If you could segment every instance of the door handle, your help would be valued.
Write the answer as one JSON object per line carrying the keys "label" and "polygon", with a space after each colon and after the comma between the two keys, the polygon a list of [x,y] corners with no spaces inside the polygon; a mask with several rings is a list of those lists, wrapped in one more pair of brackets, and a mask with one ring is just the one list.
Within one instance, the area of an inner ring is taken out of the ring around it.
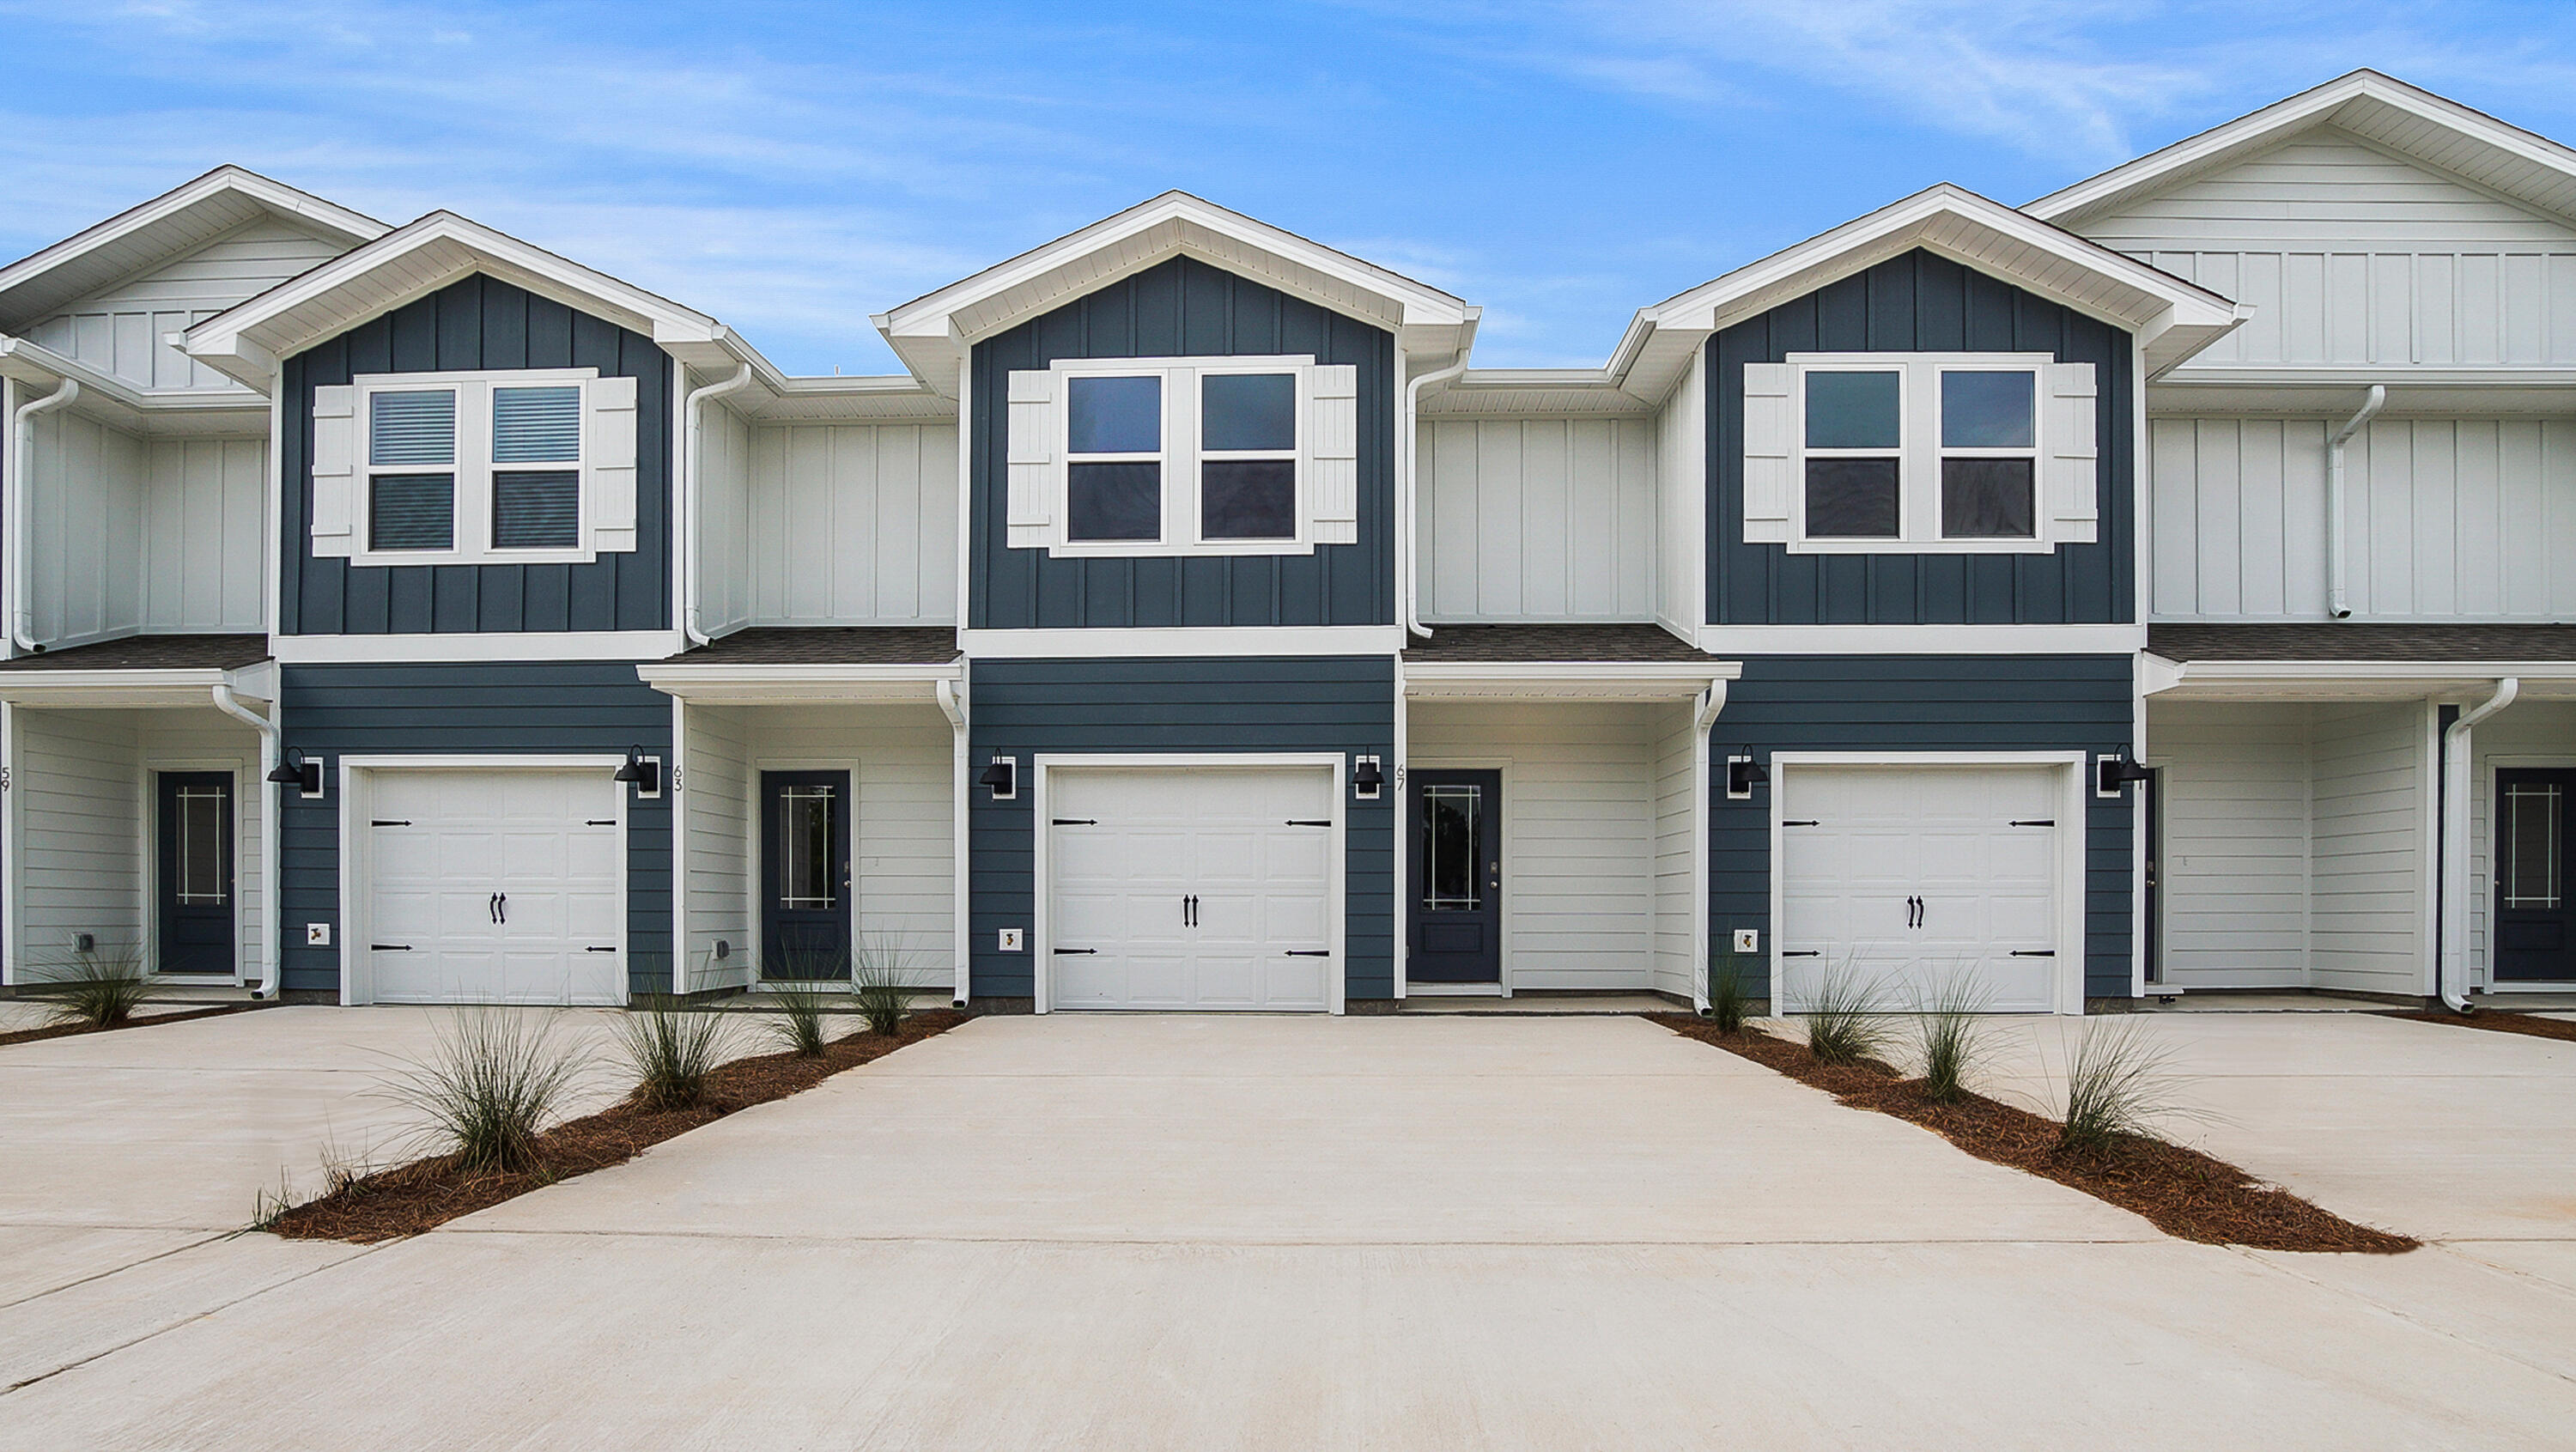
{"label": "door handle", "polygon": [[500,896],[496,893],[487,895],[487,920],[497,924],[500,920],[498,902]]}
{"label": "door handle", "polygon": [[495,904],[496,922],[506,925],[507,921],[506,907],[507,899],[507,893],[498,893],[495,898]]}
{"label": "door handle", "polygon": [[1054,955],[1096,955],[1099,950],[1091,948],[1077,948],[1057,947],[1050,950]]}
{"label": "door handle", "polygon": [[1330,957],[1330,950],[1285,950],[1284,955],[1290,956]]}

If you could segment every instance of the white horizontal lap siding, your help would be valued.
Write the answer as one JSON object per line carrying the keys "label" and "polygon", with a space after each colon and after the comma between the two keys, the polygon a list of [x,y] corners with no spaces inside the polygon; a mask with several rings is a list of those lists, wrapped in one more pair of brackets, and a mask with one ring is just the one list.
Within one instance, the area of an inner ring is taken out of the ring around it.
{"label": "white horizontal lap siding", "polygon": [[[862,948],[875,946],[894,952],[917,985],[947,987],[953,978],[955,862],[950,728],[933,705],[742,708],[738,714],[755,792],[761,769],[854,769],[852,839],[856,931]],[[754,857],[749,900],[756,923],[758,878]]]}
{"label": "white horizontal lap siding", "polygon": [[[691,990],[745,985],[750,979],[756,937],[751,918],[755,886],[751,872],[752,805],[745,712],[736,708],[687,705],[683,771],[687,858],[681,869],[685,876],[687,921],[682,931],[682,967]],[[713,956],[718,940],[728,945],[723,961]]]}
{"label": "white horizontal lap siding", "polygon": [[956,428],[944,423],[763,427],[752,432],[749,557],[752,595],[749,624],[952,624],[956,599]]}
{"label": "white horizontal lap siding", "polygon": [[244,225],[201,248],[72,305],[28,330],[31,340],[146,390],[191,390],[233,387],[231,380],[162,343],[167,334],[183,330],[340,254],[345,248],[270,217]]}
{"label": "white horizontal lap siding", "polygon": [[[134,724],[141,772],[144,851],[157,856],[158,771],[227,771],[233,774],[235,818],[236,968],[248,971],[260,963],[267,916],[262,890],[260,823],[266,795],[258,769],[260,754],[257,738],[250,729],[209,707],[203,709],[135,711],[127,714]],[[157,861],[146,861],[147,879],[159,870]]]}
{"label": "white horizontal lap siding", "polygon": [[2494,820],[2492,812],[2494,773],[2499,765],[2539,765],[2576,767],[2576,701],[2523,701],[2473,730],[2470,842],[2469,932],[2470,979],[2473,984],[2491,984],[2488,955],[2491,912],[2494,898]]}
{"label": "white horizontal lap siding", "polygon": [[2190,365],[2576,364],[2576,230],[2336,131],[2313,133],[2083,227],[2087,236],[2251,306],[2249,321]]}
{"label": "white horizontal lap siding", "polygon": [[[2576,616],[2576,419],[2380,419],[2368,426],[2346,446],[2346,545],[2348,598],[2357,618],[2389,620],[2562,620]],[[2329,423],[2314,419],[2167,418],[2151,422],[2150,522],[2153,614],[2157,619],[2317,619],[2325,617],[2325,439]]]}
{"label": "white horizontal lap siding", "polygon": [[2161,867],[2164,978],[2180,987],[2292,987],[2305,982],[2309,926],[2310,780],[2308,708],[2302,705],[2219,703],[2161,703],[2148,724],[2152,755],[2165,769],[2164,837]]}
{"label": "white horizontal lap siding", "polygon": [[1657,614],[1657,484],[1655,423],[1641,419],[1426,420],[1422,434],[1424,613],[1434,620],[1648,620]]}
{"label": "white horizontal lap siding", "polygon": [[21,708],[13,712],[18,734],[11,790],[16,797],[18,861],[10,874],[20,892],[16,921],[18,971],[40,975],[70,966],[74,934],[92,932],[101,951],[140,949],[143,939],[143,838],[136,713],[119,711],[55,711]]}
{"label": "white horizontal lap siding", "polygon": [[1663,720],[1655,756],[1655,826],[1654,853],[1655,913],[1652,986],[1664,992],[1686,998],[1693,996],[1699,967],[1695,951],[1694,917],[1698,901],[1695,879],[1700,860],[1693,840],[1702,818],[1694,810],[1695,757],[1694,706],[1686,703],[1655,708]]}
{"label": "white horizontal lap siding", "polygon": [[39,416],[35,421],[30,548],[34,628],[38,641],[58,646],[135,631],[142,620],[142,519],[146,489],[146,448],[142,440],[72,412],[58,411]]}
{"label": "white horizontal lap siding", "polygon": [[264,499],[266,442],[260,439],[154,439],[147,446],[147,481],[142,500],[142,628],[152,632],[217,631],[256,632],[263,630]]}
{"label": "white horizontal lap siding", "polygon": [[2390,704],[2322,705],[2313,708],[2312,825],[2310,983],[2318,987],[2401,994],[2427,992],[2431,786],[2428,707],[2419,701]]}
{"label": "white horizontal lap siding", "polygon": [[1658,882],[1661,801],[1658,773],[1665,723],[1661,708],[1639,704],[1449,703],[1425,701],[1410,706],[1410,768],[1503,764],[1505,972],[1514,989],[1638,990],[1654,986],[1662,897]]}

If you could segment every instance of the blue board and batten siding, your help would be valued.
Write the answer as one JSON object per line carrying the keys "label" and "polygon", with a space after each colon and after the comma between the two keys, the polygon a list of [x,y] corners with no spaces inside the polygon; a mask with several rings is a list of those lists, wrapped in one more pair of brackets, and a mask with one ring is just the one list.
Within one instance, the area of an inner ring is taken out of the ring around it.
{"label": "blue board and batten siding", "polygon": [[[290,635],[670,630],[673,626],[669,553],[673,361],[647,337],[495,279],[476,274],[289,358],[284,366],[284,389],[294,411],[283,441],[282,478],[293,482],[282,503],[280,629]],[[368,566],[313,555],[310,540],[313,389],[370,374],[587,367],[637,380],[636,548],[582,564]]]}
{"label": "blue board and batten siding", "polygon": [[[1767,762],[1774,751],[1951,752],[2118,751],[2130,746],[2133,723],[2132,664],[2128,656],[1904,656],[1748,657],[1712,730],[1711,759],[1748,754]],[[2131,994],[2132,801],[2093,796],[2088,783],[2084,899],[2085,993],[2090,999]],[[1736,929],[1759,928],[1773,942],[1777,927],[1770,922],[1772,792],[1778,788],[1775,781],[1748,800],[1727,800],[1721,782],[1711,804],[1711,938],[1722,945]]]}
{"label": "blue board and batten siding", "polygon": [[[288,666],[284,669],[285,745],[325,762],[330,790],[316,801],[286,790],[281,843],[285,988],[331,992],[339,987],[341,953],[355,950],[337,930],[333,947],[304,947],[305,923],[339,923],[341,866],[339,761],[342,756],[616,755],[636,746],[670,761],[671,699],[638,681],[633,665],[619,663],[481,663],[447,664]],[[630,797],[627,808],[627,932],[629,985],[638,994],[671,990],[672,846],[670,800]]]}
{"label": "blue board and batten siding", "polygon": [[[1391,657],[1226,658],[975,661],[972,666],[972,762],[1011,754],[1025,777],[1035,753],[1143,753],[1328,752],[1393,756],[1394,672]],[[1034,994],[1031,956],[997,951],[998,929],[1031,927],[1035,903],[1033,793],[1024,787],[1015,801],[995,801],[989,790],[975,790],[970,820],[974,994],[979,998],[1019,998]],[[1344,928],[1346,996],[1357,1001],[1393,997],[1395,792],[1387,790],[1379,801],[1346,800]]]}
{"label": "blue board and batten siding", "polygon": [[[1949,260],[1918,249],[1722,330],[1708,342],[1708,449],[1712,505],[1708,517],[1708,621],[1722,625],[2124,623],[2135,619],[2133,353],[2127,332]],[[1748,543],[1743,538],[1743,365],[1782,362],[1792,352],[2036,352],[2096,366],[2098,475],[2097,543],[2063,545],[2047,554],[1791,554],[1782,544]]]}
{"label": "blue board and batten siding", "polygon": [[[1392,497],[1395,345],[1393,334],[1195,260],[1181,257],[1139,272],[973,347],[969,625],[979,628],[1385,625],[1394,622]],[[1358,373],[1357,541],[1319,547],[1310,554],[1172,558],[1059,558],[1007,545],[1008,374],[1071,358],[1235,356],[1309,353],[1321,364],[1355,365]]]}

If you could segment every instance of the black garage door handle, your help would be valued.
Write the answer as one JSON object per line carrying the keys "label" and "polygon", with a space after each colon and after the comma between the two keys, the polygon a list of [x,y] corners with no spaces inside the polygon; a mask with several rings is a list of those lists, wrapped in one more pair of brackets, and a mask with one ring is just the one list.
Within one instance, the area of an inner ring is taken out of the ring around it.
{"label": "black garage door handle", "polygon": [[1099,950],[1088,948],[1076,948],[1056,947],[1051,950],[1055,955],[1096,955]]}
{"label": "black garage door handle", "polygon": [[2008,956],[2023,957],[2052,957],[2057,956],[2055,950],[2012,950]]}
{"label": "black garage door handle", "polygon": [[413,951],[411,945],[396,945],[376,943],[370,945],[371,951]]}
{"label": "black garage door handle", "polygon": [[1821,950],[1783,950],[1779,956],[1786,957],[1821,957]]}
{"label": "black garage door handle", "polygon": [[1330,957],[1330,950],[1285,950],[1285,956],[1297,956]]}

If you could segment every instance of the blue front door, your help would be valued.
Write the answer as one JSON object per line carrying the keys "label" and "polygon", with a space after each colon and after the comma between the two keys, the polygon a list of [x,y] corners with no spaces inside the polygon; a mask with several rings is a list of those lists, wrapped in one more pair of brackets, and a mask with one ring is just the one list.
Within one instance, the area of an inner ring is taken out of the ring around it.
{"label": "blue front door", "polygon": [[762,773],[761,869],[763,904],[761,977],[775,982],[848,979],[852,950],[850,776],[847,771],[771,771]]}
{"label": "blue front door", "polygon": [[1424,983],[1499,983],[1501,899],[1501,787],[1499,770],[1424,770],[1410,773],[1412,832],[1408,981]]}
{"label": "blue front door", "polygon": [[234,828],[234,788],[232,774],[223,772],[157,772],[157,968],[158,973],[232,976],[236,971]]}

